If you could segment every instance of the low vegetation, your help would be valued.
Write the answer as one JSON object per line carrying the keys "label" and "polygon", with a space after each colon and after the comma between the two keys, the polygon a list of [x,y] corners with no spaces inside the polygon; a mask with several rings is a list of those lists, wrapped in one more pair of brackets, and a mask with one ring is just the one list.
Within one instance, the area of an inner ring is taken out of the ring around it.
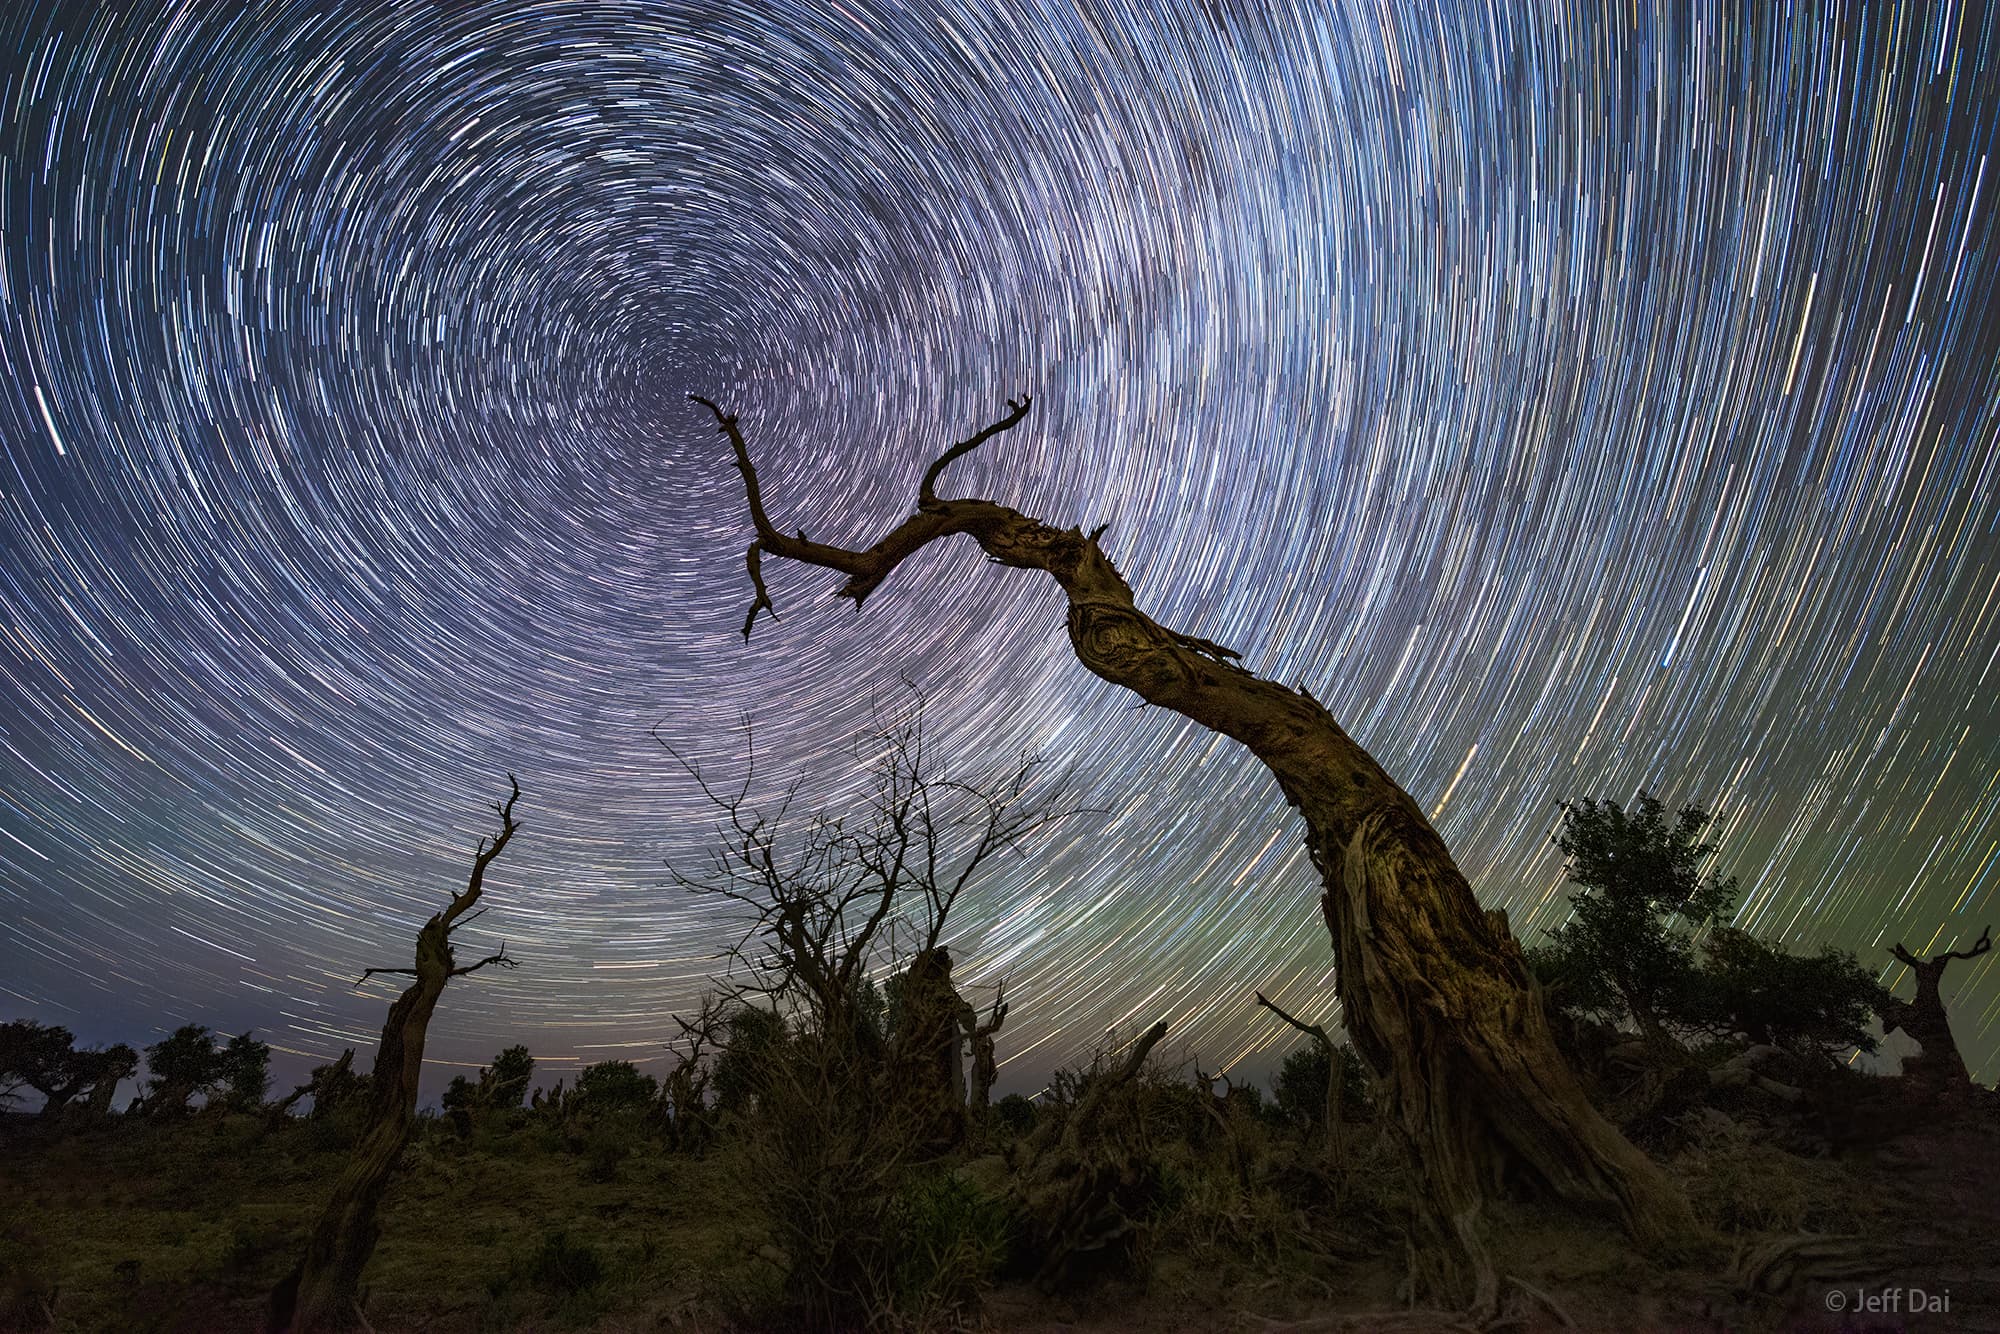
{"label": "low vegetation", "polygon": [[1408,1164],[1364,1060],[1332,1029],[1260,995],[1245,1005],[1302,1036],[1266,1092],[1177,1052],[1166,1025],[1107,1034],[1088,1060],[1057,1072],[1036,1097],[990,1097],[993,1050],[1015,1005],[994,978],[984,1008],[963,997],[946,944],[951,908],[983,859],[1080,810],[1031,760],[997,786],[927,777],[915,722],[878,736],[867,817],[791,825],[695,772],[731,836],[713,865],[683,883],[739,911],[745,949],[678,1035],[658,1074],[615,1060],[540,1086],[529,1047],[510,1046],[409,1119],[385,1157],[382,1119],[411,1097],[403,1064],[386,1090],[347,1053],[270,1103],[265,1043],[187,1024],[148,1048],[142,1095],[119,1113],[105,1086],[137,1072],[133,1048],[80,1052],[67,1032],[23,1020],[0,1026],[0,1200],[0,1330],[199,1330],[264,1328],[354,1182],[357,1163],[383,1162],[357,1288],[344,1307],[281,1327],[454,1330],[653,1329],[762,1330],[1152,1329],[1795,1328],[1823,1318],[1826,1291],[1895,1283],[1950,1289],[1960,1309],[2000,1310],[2000,1289],[1971,1243],[2000,1225],[2000,1106],[1931,1030],[1917,1078],[1863,1077],[1842,1058],[1873,1042],[1868,1016],[1927,1025],[1944,959],[1979,957],[1989,946],[1918,961],[1918,1000],[1898,1001],[1846,954],[1794,956],[1725,925],[1735,885],[1706,871],[1705,811],[1591,803],[1568,808],[1558,840],[1570,856],[1578,912],[1536,956],[1556,1037],[1599,1108],[1690,1200],[1704,1240],[1692,1253],[1649,1255],[1528,1190],[1503,1196],[1493,1226],[1492,1261],[1505,1280],[1497,1312],[1432,1309]]}

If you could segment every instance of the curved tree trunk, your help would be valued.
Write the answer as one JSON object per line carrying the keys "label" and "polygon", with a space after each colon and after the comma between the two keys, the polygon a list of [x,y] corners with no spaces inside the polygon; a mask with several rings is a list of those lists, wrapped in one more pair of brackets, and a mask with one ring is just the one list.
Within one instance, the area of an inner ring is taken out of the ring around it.
{"label": "curved tree trunk", "polygon": [[1959,1096],[1972,1088],[1970,1072],[1955,1041],[1941,992],[1942,975],[1951,960],[1976,958],[1992,948],[1990,926],[1968,951],[1945,951],[1922,959],[1908,952],[1900,942],[1892,948],[1892,955],[1911,969],[1917,992],[1912,1002],[1891,998],[1879,1010],[1886,1029],[1900,1028],[1920,1045],[1921,1055],[1904,1060],[1904,1074],[1907,1086],[1922,1101]]}
{"label": "curved tree trunk", "polygon": [[1386,1112],[1410,1160],[1422,1232],[1458,1243],[1466,1264],[1450,1266],[1485,1306],[1497,1302],[1497,1277],[1479,1235],[1480,1208],[1507,1169],[1520,1169],[1571,1203],[1614,1216],[1647,1249],[1670,1248],[1696,1233],[1691,1207],[1678,1189],[1594,1109],[1554,1045],[1541,999],[1502,914],[1486,914],[1418,805],[1308,692],[1261,679],[1226,660],[1238,656],[1217,644],[1165,628],[1137,609],[1131,589],[1091,534],[1057,529],[990,500],[938,498],[933,489],[945,465],[1022,420],[1028,401],[938,458],[924,476],[917,510],[867,550],[855,551],[786,535],[770,521],[737,419],[699,397],[731,440],[758,535],[746,558],[756,595],[743,632],[772,605],[760,575],[762,552],[836,569],[849,576],[840,592],[858,605],[909,555],[944,535],[967,533],[996,563],[1050,574],[1068,598],[1067,630],[1077,658],[1093,673],[1244,744],[1269,768],[1306,822],[1306,843],[1323,882],[1322,911],[1336,951],[1339,992],[1356,1046],[1381,1077]]}
{"label": "curved tree trunk", "polygon": [[412,974],[416,979],[391,1006],[383,1028],[371,1082],[369,1123],[308,1239],[305,1253],[293,1271],[273,1290],[267,1306],[266,1327],[275,1334],[296,1334],[349,1327],[356,1322],[360,1279],[379,1237],[378,1207],[407,1144],[416,1108],[428,1025],[448,980],[491,964],[513,967],[504,949],[473,964],[456,967],[450,934],[480,897],[485,869],[502,851],[518,827],[512,813],[520,791],[515,782],[510,797],[499,809],[503,828],[489,845],[482,839],[468,886],[419,930],[413,968],[368,969],[360,980],[377,973]]}

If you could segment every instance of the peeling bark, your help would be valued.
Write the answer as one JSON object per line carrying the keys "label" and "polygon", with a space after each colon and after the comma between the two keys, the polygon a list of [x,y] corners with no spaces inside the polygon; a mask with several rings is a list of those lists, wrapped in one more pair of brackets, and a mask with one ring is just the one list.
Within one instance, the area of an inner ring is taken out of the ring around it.
{"label": "peeling bark", "polygon": [[867,549],[851,550],[785,534],[771,522],[737,418],[699,396],[731,443],[757,533],[745,559],[756,594],[743,630],[747,639],[759,612],[774,609],[760,572],[764,553],[845,573],[841,594],[860,605],[906,557],[943,536],[968,534],[996,564],[1048,573],[1068,599],[1067,631],[1078,659],[1093,673],[1242,743],[1266,765],[1306,822],[1306,842],[1323,884],[1322,913],[1337,953],[1339,991],[1354,1044],[1381,1077],[1386,1114],[1411,1162],[1422,1232],[1456,1243],[1466,1264],[1449,1266],[1485,1304],[1497,1301],[1498,1278],[1479,1236],[1481,1207],[1505,1169],[1519,1168],[1570,1203],[1615,1216],[1638,1243],[1653,1250],[1692,1239],[1697,1227],[1685,1196],[1594,1109],[1554,1045],[1538,992],[1502,915],[1485,913],[1418,805],[1308,692],[1261,679],[1227,660],[1239,656],[1218,644],[1164,627],[1136,608],[1133,592],[1092,534],[1056,528],[987,499],[940,499],[934,490],[945,465],[1022,420],[1030,401],[1010,401],[1008,414],[942,455],[925,474],[917,510]]}

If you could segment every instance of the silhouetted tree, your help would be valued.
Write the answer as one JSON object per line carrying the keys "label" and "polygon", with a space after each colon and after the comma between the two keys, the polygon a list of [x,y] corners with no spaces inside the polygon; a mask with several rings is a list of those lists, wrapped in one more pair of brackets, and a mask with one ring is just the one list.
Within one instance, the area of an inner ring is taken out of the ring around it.
{"label": "silhouetted tree", "polygon": [[1950,961],[1974,959],[1992,949],[1991,929],[1989,925],[1969,950],[1940,952],[1921,958],[1911,953],[1900,942],[1891,949],[1894,956],[1912,971],[1917,993],[1911,1002],[1890,997],[1880,1010],[1885,1029],[1900,1028],[1921,1046],[1921,1055],[1904,1061],[1904,1074],[1921,1096],[1954,1096],[1970,1088],[1970,1074],[1952,1034],[1941,990],[1941,978]]}
{"label": "silhouetted tree", "polygon": [[501,1050],[491,1067],[482,1067],[475,1079],[455,1075],[441,1097],[441,1105],[446,1117],[460,1136],[470,1135],[475,1121],[489,1111],[516,1109],[522,1105],[531,1082],[534,1062],[525,1045],[515,1045]]}
{"label": "silhouetted tree", "polygon": [[418,930],[413,968],[367,968],[356,985],[379,973],[409,975],[416,978],[391,1006],[383,1028],[370,1085],[369,1122],[328,1203],[310,1233],[304,1257],[271,1294],[266,1318],[270,1330],[303,1332],[346,1326],[358,1312],[356,1297],[360,1277],[379,1235],[378,1206],[407,1144],[415,1114],[428,1024],[448,981],[490,966],[515,967],[504,948],[469,965],[456,964],[451,933],[482,914],[476,911],[488,867],[508,845],[519,828],[513,813],[521,791],[511,774],[509,797],[494,807],[502,825],[497,835],[479,844],[467,886]]}
{"label": "silhouetted tree", "polygon": [[108,1115],[118,1085],[125,1079],[131,1077],[138,1068],[139,1054],[130,1046],[122,1043],[100,1050],[89,1050],[77,1053],[80,1072],[89,1084],[87,1111],[92,1118],[101,1118]]}
{"label": "silhouetted tree", "polygon": [[1330,1114],[1337,1113],[1343,1120],[1365,1115],[1368,1103],[1367,1072],[1357,1053],[1349,1044],[1326,1045],[1311,1041],[1287,1054],[1274,1078],[1273,1094],[1278,1107],[1285,1116],[1311,1129],[1324,1130]]}
{"label": "silhouetted tree", "polygon": [[523,1106],[533,1078],[534,1061],[526,1045],[512,1045],[497,1053],[491,1068],[481,1070],[480,1083],[487,1091],[485,1101],[492,1107],[505,1110]]}
{"label": "silhouetted tree", "polygon": [[224,1103],[230,1110],[247,1111],[261,1107],[269,1087],[269,1046],[246,1033],[231,1038],[218,1055],[218,1080]]}
{"label": "silhouetted tree", "polygon": [[313,1068],[307,1081],[295,1087],[286,1097],[271,1105],[267,1112],[267,1121],[272,1127],[281,1122],[295,1104],[307,1096],[313,1100],[307,1119],[321,1120],[343,1108],[367,1101],[370,1085],[368,1076],[354,1074],[352,1066],[356,1050],[347,1047],[336,1061]]}
{"label": "silhouetted tree", "polygon": [[1874,1052],[1878,1042],[1868,1028],[1889,995],[1852,953],[1826,946],[1816,955],[1795,955],[1732,927],[1715,927],[1702,945],[1706,958],[1701,971],[1701,1004],[1721,1027],[1758,1044],[1769,1044],[1802,1054],[1834,1058],[1852,1049]]}
{"label": "silhouetted tree", "polygon": [[1574,917],[1551,933],[1552,947],[1540,960],[1550,971],[1553,990],[1565,1004],[1614,1021],[1629,1017],[1649,1044],[1664,1048],[1674,1044],[1667,1027],[1672,1019],[1699,1017],[1702,1005],[1691,929],[1724,919],[1733,910],[1737,881],[1700,870],[1715,848],[1700,839],[1712,816],[1701,805],[1689,804],[1670,820],[1660,800],[1643,792],[1630,812],[1610,800],[1562,804],[1562,825],[1552,839],[1568,858],[1568,879],[1581,890],[1569,896]]}
{"label": "silhouetted tree", "polygon": [[1259,992],[1254,1002],[1311,1039],[1311,1044],[1288,1055],[1274,1083],[1278,1106],[1289,1115],[1323,1132],[1327,1160],[1337,1164],[1345,1157],[1344,1130],[1350,1113],[1367,1106],[1366,1073],[1361,1060],[1351,1045],[1335,1043],[1324,1026],[1295,1017]]}
{"label": "silhouetted tree", "polygon": [[[856,810],[796,817],[789,796],[766,807],[751,798],[756,753],[751,745],[742,782],[722,788],[668,746],[719,813],[721,840],[704,875],[673,874],[683,888],[740,907],[744,932],[730,952],[728,1037],[714,1076],[720,1110],[737,1113],[754,1096],[758,1113],[747,1127],[756,1181],[788,1259],[787,1292],[795,1322],[821,1328],[848,1329],[884,1319],[895,1269],[897,1195],[911,1166],[954,1148],[967,1133],[963,1051],[969,1007],[955,989],[945,937],[957,902],[997,854],[1020,847],[1046,825],[1080,812],[1060,778],[1041,779],[1042,760],[1028,755],[997,781],[952,778],[926,746],[921,692],[914,706],[863,742],[869,784]],[[898,936],[916,946],[907,956],[893,948]],[[886,998],[872,979],[888,973]]]}
{"label": "silhouetted tree", "polygon": [[0,1024],[0,1106],[18,1099],[20,1089],[29,1087],[45,1099],[39,1114],[50,1119],[63,1113],[77,1097],[89,1092],[89,1106],[96,1115],[107,1112],[116,1084],[136,1070],[137,1054],[123,1043],[104,1050],[75,1049],[73,1034],[62,1026],[46,1026],[36,1021],[22,1020]]}
{"label": "silhouetted tree", "polygon": [[[884,723],[866,742],[870,788],[863,810],[846,817],[823,811],[798,824],[790,818],[789,797],[768,811],[749,797],[756,770],[753,737],[740,784],[725,789],[711,783],[698,766],[661,741],[718,811],[723,840],[704,875],[673,874],[690,892],[724,899],[746,909],[745,931],[731,957],[748,973],[731,984],[736,995],[780,998],[803,1009],[808,1028],[835,1043],[873,1047],[901,1024],[903,969],[891,980],[887,1014],[870,974],[889,962],[885,932],[896,922],[914,923],[919,943],[905,966],[942,945],[955,903],[998,854],[1020,849],[1048,826],[1087,812],[1070,795],[1067,776],[1045,776],[1046,760],[1029,753],[996,780],[967,781],[945,772],[926,748],[924,695],[912,688],[915,702],[905,715]],[[960,1000],[952,993],[950,1033],[942,1041],[957,1043]]]}
{"label": "silhouetted tree", "polygon": [[717,1055],[728,1028],[729,1009],[725,998],[713,994],[705,995],[694,1019],[673,1016],[682,1036],[669,1050],[676,1061],[661,1082],[658,1106],[659,1119],[668,1145],[678,1151],[700,1151],[707,1145],[717,1117],[710,1093],[718,1062]]}
{"label": "silhouetted tree", "polygon": [[783,1018],[772,1009],[740,1002],[729,1010],[723,1024],[721,1048],[714,1067],[713,1080],[718,1114],[742,1114],[753,1106],[766,1072],[778,1056],[788,1036]]}
{"label": "silhouetted tree", "polygon": [[594,1064],[583,1069],[576,1080],[574,1094],[584,1112],[599,1115],[627,1111],[643,1110],[658,1094],[657,1081],[651,1076],[640,1073],[630,1061],[613,1060]]}
{"label": "silhouetted tree", "polygon": [[226,1076],[221,1053],[214,1046],[214,1035],[205,1025],[189,1024],[177,1029],[167,1038],[146,1048],[147,1067],[151,1076],[144,1102],[146,1114],[158,1117],[180,1116],[187,1112],[190,1099],[197,1094],[205,1094],[221,1084]]}
{"label": "silhouetted tree", "polygon": [[1478,1308],[1497,1310],[1500,1282],[1481,1235],[1480,1214],[1489,1190],[1514,1166],[1578,1205],[1615,1210],[1633,1237],[1650,1247],[1678,1244],[1697,1230],[1682,1192],[1597,1112],[1559,1054],[1521,952],[1502,915],[1485,913],[1419,806],[1308,692],[1264,681],[1230,662],[1238,655],[1214,642],[1167,629],[1137,609],[1132,590],[1098,544],[1102,531],[1061,530],[988,500],[940,498],[935,487],[947,466],[1022,421],[1030,402],[1010,402],[1008,414],[936,457],[920,480],[916,511],[865,550],[840,547],[784,532],[770,519],[737,417],[696,395],[731,442],[756,534],[745,559],[755,596],[743,627],[747,639],[759,612],[774,608],[760,570],[764,554],[834,569],[847,577],[840,593],[859,606],[904,560],[939,538],[965,533],[1000,565],[1046,572],[1068,598],[1068,634],[1079,660],[1093,673],[1243,743],[1266,764],[1307,823],[1307,846],[1323,881],[1322,913],[1336,951],[1344,1012],[1356,1045],[1380,1075],[1391,1122],[1405,1147],[1421,1229],[1437,1244],[1457,1247]]}

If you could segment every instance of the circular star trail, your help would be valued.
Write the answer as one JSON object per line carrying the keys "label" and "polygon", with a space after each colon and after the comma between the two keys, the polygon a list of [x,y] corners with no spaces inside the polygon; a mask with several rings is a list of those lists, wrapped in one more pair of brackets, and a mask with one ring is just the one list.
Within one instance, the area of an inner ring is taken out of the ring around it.
{"label": "circular star trail", "polygon": [[[496,868],[475,943],[504,939],[522,968],[453,985],[431,1047],[446,1067],[525,1041],[552,1072],[612,1056],[653,1061],[713,971],[732,924],[668,882],[712,843],[711,814],[652,733],[721,774],[738,771],[750,716],[761,776],[833,808],[856,792],[854,745],[906,675],[930,693],[937,748],[967,777],[1028,747],[1075,769],[1098,815],[1063,826],[981,882],[951,933],[964,982],[1008,981],[1007,1082],[1028,1088],[1111,1026],[1167,1020],[1206,1063],[1259,1069],[1291,1036],[1249,1006],[1259,987],[1297,1011],[1329,1013],[1331,957],[1298,827],[1266,773],[1235,746],[1090,677],[1070,656],[1054,589],[947,543],[910,562],[856,615],[823,572],[766,562],[780,616],[742,642],[748,520],[727,450],[690,391],[740,412],[779,525],[862,546],[908,511],[927,460],[1030,391],[1031,417],[947,473],[943,489],[1094,527],[1160,621],[1236,648],[1260,674],[1307,685],[1429,810],[1481,896],[1530,938],[1566,911],[1550,829],[1565,797],[1712,802],[1748,928],[1798,947],[1963,947],[2000,909],[2000,292],[2000,19],[1979,5],[1542,6],[1349,4],[452,3],[19,4],[0,23],[0,1004],[99,1041],[149,1041],[183,1021],[261,1031],[297,1070],[374,1038],[390,988],[352,985],[364,966],[405,963],[415,926],[460,885],[509,770],[521,776],[523,832]],[[1986,1079],[2000,1060],[2000,974],[1987,959],[1952,974],[1959,1035]]]}

